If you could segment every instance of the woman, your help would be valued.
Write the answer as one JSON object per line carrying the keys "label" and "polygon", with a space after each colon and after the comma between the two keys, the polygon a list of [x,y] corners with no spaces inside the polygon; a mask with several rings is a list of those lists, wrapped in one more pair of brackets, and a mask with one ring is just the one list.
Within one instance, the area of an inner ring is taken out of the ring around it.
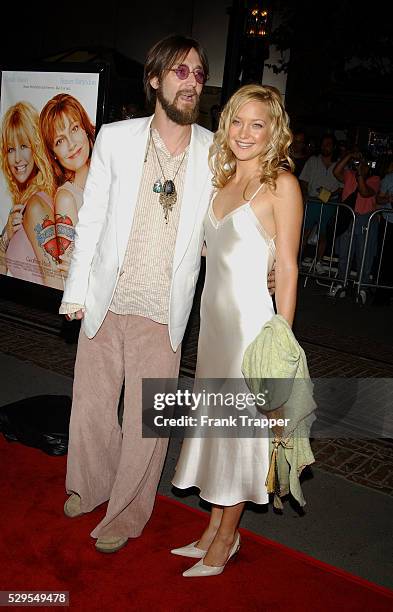
{"label": "woman", "polygon": [[[262,327],[275,313],[266,285],[266,275],[275,263],[277,313],[282,315],[291,326],[294,317],[298,274],[297,259],[303,212],[301,191],[297,180],[291,172],[293,165],[288,154],[291,140],[287,116],[277,89],[255,85],[246,85],[235,93],[224,108],[210,154],[210,164],[214,175],[213,182],[217,189],[205,220],[206,262],[206,277],[201,306],[201,321],[196,378],[242,379],[241,367],[244,351],[259,333]],[[173,482],[178,488],[199,487],[201,496],[212,504],[210,522],[198,541],[171,552],[181,555],[200,558],[199,562],[182,575],[188,576],[202,576],[222,573],[226,563],[240,547],[240,541],[237,529],[246,500],[266,504],[268,500],[265,484],[269,461],[268,442],[266,438],[194,438],[185,438]]]}
{"label": "woman", "polygon": [[30,103],[21,101],[9,108],[3,118],[1,138],[2,168],[13,202],[7,223],[1,235],[0,247],[4,254],[4,268],[9,274],[17,278],[61,289],[62,281],[58,266],[58,255],[54,219],[53,203],[50,195],[53,191],[54,181],[40,136],[38,112]]}
{"label": "woman", "polygon": [[[72,251],[74,239],[74,229],[78,219],[78,212],[82,204],[83,192],[89,168],[91,154],[94,142],[95,127],[91,122],[85,110],[78,100],[71,95],[62,93],[55,96],[47,102],[40,114],[40,128],[48,158],[51,160],[57,188],[54,197],[56,228],[60,256],[63,260],[62,271],[67,272],[68,266],[66,262],[69,258]],[[67,250],[67,258],[63,257]]]}

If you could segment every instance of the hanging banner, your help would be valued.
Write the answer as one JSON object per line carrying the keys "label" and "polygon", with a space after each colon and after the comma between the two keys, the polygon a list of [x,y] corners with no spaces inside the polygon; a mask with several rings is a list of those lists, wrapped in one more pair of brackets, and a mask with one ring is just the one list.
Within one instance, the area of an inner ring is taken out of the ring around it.
{"label": "hanging banner", "polygon": [[[93,65],[75,72],[61,66],[59,71],[1,70],[0,111],[1,165],[0,172],[0,274],[62,290],[67,273],[73,248],[75,227],[83,197],[83,191],[89,168],[91,154],[97,130],[102,122],[104,108],[106,67]],[[71,69],[81,68],[76,64]]]}

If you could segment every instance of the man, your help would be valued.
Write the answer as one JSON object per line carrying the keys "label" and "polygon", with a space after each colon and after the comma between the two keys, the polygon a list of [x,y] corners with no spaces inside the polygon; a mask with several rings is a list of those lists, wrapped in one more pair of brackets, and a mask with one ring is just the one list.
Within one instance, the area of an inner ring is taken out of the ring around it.
{"label": "man", "polygon": [[[65,514],[71,518],[90,511],[109,499],[106,515],[91,534],[96,540],[96,549],[102,552],[115,552],[125,545],[130,537],[139,537],[151,514],[168,444],[166,439],[142,438],[141,415],[141,382],[143,378],[178,378],[180,347],[191,308],[200,266],[203,232],[202,224],[212,193],[211,176],[208,165],[208,153],[212,140],[211,132],[195,124],[201,91],[208,76],[208,62],[205,52],[195,40],[179,36],[171,36],[157,43],[149,52],[145,67],[145,91],[149,100],[155,99],[155,111],[152,117],[127,120],[102,127],[95,144],[76,231],[75,247],[60,311],[70,318],[83,318],[76,359],[66,485],[70,495],[64,506]],[[117,406],[124,379],[125,383],[124,409],[122,427],[118,425]]]}
{"label": "man", "polygon": [[[141,378],[175,378],[178,374],[181,342],[191,307],[200,265],[200,257],[203,239],[202,222],[211,193],[211,178],[208,166],[208,151],[213,137],[209,131],[195,124],[201,91],[208,74],[208,63],[205,52],[196,41],[179,36],[172,36],[156,44],[149,52],[145,68],[145,87],[148,98],[156,97],[154,117],[128,120],[102,127],[95,145],[76,231],[75,247],[60,312],[83,319],[76,360],[66,485],[70,496],[65,505],[66,516],[75,516],[90,511],[109,498],[106,516],[92,532],[98,551],[113,552],[125,545],[129,537],[139,536],[151,513],[167,447],[167,440],[141,438]],[[124,410],[122,431],[118,423],[116,410],[124,378],[125,382]]]}
{"label": "man", "polygon": [[[333,175],[333,169],[335,165],[334,156],[335,140],[332,135],[327,134],[322,137],[320,145],[320,154],[311,156],[306,162],[299,176],[299,179],[303,194],[304,200],[306,203],[308,198],[319,198],[324,202],[337,200],[338,190],[342,187],[342,183]],[[327,241],[326,237],[327,233],[327,225],[330,218],[335,213],[335,207],[327,205],[325,205],[322,212],[318,246],[317,249],[315,270],[319,274],[324,274],[324,269],[321,261],[326,249]],[[306,213],[304,235],[304,244],[307,245],[307,240],[314,226],[319,224],[321,208],[317,203],[308,203]]]}

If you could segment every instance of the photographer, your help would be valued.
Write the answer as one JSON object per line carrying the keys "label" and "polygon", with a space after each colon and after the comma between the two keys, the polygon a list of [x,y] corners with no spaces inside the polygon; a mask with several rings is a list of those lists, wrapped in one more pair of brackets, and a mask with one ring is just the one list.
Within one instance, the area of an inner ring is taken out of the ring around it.
{"label": "photographer", "polygon": [[[348,153],[338,161],[333,170],[334,176],[344,183],[342,195],[342,201],[352,207],[355,213],[355,222],[354,235],[351,252],[349,253],[349,247],[351,231],[351,225],[338,237],[336,245],[339,260],[338,269],[338,279],[344,279],[347,260],[349,258],[349,272],[355,253],[358,273],[360,269],[367,225],[371,213],[376,210],[376,198],[380,185],[380,178],[370,172],[373,167],[373,162],[367,159],[367,154],[363,155],[360,151],[355,150]],[[369,229],[367,249],[361,281],[368,283],[377,249],[378,231],[378,223],[375,217]],[[331,291],[331,295],[335,296],[340,290],[340,296],[344,298],[345,294],[342,290],[342,284],[338,283]],[[361,289],[360,298],[364,304],[367,297],[366,289]]]}

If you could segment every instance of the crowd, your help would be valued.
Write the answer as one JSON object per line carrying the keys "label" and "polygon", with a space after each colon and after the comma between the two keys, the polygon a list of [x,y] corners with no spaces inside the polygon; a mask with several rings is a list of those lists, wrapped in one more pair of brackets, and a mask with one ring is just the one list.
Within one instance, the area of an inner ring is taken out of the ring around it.
{"label": "crowd", "polygon": [[[356,145],[343,140],[337,141],[333,133],[323,134],[316,153],[310,153],[305,131],[299,130],[294,132],[292,154],[295,165],[295,173],[300,181],[304,202],[304,225],[302,247],[302,259],[311,251],[313,256],[313,269],[318,276],[326,273],[325,261],[337,259],[336,283],[330,288],[329,295],[333,297],[344,297],[346,292],[346,278],[354,272],[360,285],[360,298],[363,304],[370,295],[369,286],[378,284],[379,289],[374,294],[374,304],[385,304],[390,301],[393,279],[389,262],[392,252],[392,241],[393,215],[388,213],[372,214],[380,208],[391,208],[393,199],[393,155],[373,156],[367,148],[361,149]],[[365,249],[366,233],[367,245]]]}

